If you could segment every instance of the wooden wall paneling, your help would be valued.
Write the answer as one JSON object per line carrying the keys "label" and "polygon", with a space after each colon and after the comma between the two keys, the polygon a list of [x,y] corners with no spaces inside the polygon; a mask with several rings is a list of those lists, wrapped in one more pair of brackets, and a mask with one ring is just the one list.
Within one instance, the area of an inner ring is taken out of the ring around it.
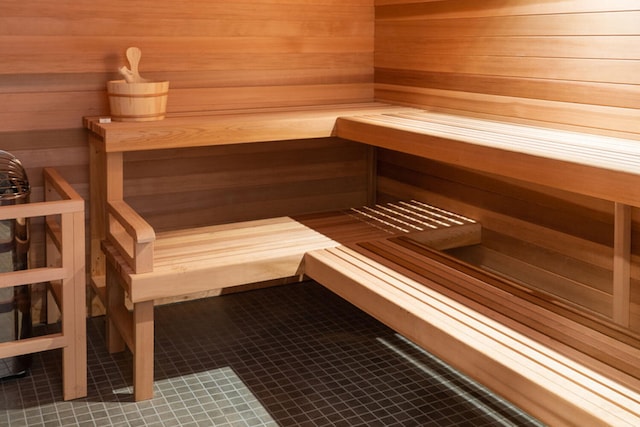
{"label": "wooden wall paneling", "polygon": [[366,146],[337,139],[317,139],[319,140],[288,141],[178,150],[159,150],[150,155],[146,153],[128,153],[125,158],[125,199],[157,229],[177,228],[186,224],[198,225],[254,219],[332,209],[337,209],[365,204],[372,193],[369,171],[371,166],[370,150]]}
{"label": "wooden wall paneling", "polygon": [[120,78],[116,70],[126,62],[124,55],[126,47],[136,44],[142,49],[141,74],[146,78],[171,80],[168,112],[281,105],[300,105],[371,100],[373,96],[373,10],[369,1],[352,0],[347,2],[328,1],[317,4],[304,1],[263,1],[239,3],[203,2],[176,5],[170,2],[154,2],[151,11],[145,8],[152,3],[98,2],[64,2],[55,8],[40,1],[3,8],[0,54],[8,66],[0,70],[8,86],[0,89],[0,96],[12,102],[14,109],[0,112],[1,123],[12,123],[12,129],[34,125],[33,113],[38,110],[48,117],[40,123],[41,128],[77,127],[81,115],[108,114],[105,92],[106,80]]}
{"label": "wooden wall paneling", "polygon": [[437,91],[451,91],[453,99],[456,93],[478,93],[517,98],[535,98],[542,101],[554,101],[567,103],[586,104],[597,102],[595,105],[608,107],[635,108],[640,92],[638,85],[589,82],[545,80],[514,77],[479,75],[464,75],[460,73],[449,73],[409,70],[378,68],[376,72],[376,76],[378,91],[382,92],[386,87],[389,92],[394,90],[399,93],[422,89],[431,90],[431,94]]}
{"label": "wooden wall paneling", "polygon": [[487,74],[493,76],[519,76],[536,79],[580,81],[612,83],[617,84],[639,84],[640,78],[636,72],[640,60],[553,58],[531,58],[494,56],[488,59],[490,55],[482,56],[464,55],[463,57],[446,55],[438,56],[419,56],[407,55],[400,52],[390,53],[376,53],[376,65],[385,68],[396,68],[399,64],[410,69],[416,69],[435,72],[456,73],[475,75]]}
{"label": "wooden wall paneling", "polygon": [[508,120],[537,120],[551,126],[580,126],[597,133],[640,133],[638,126],[637,94],[640,89],[636,71],[640,60],[640,51],[634,48],[638,43],[640,10],[629,2],[618,2],[606,5],[596,2],[565,1],[552,3],[527,1],[509,4],[490,1],[477,4],[470,2],[432,2],[376,4],[376,96],[380,99],[411,105],[477,115],[489,115]]}
{"label": "wooden wall paneling", "polygon": [[[593,58],[611,60],[638,60],[638,53],[628,47],[638,43],[640,36],[621,36],[617,35],[595,36],[591,34],[582,36],[513,36],[509,35],[499,36],[494,35],[488,36],[479,35],[462,37],[450,34],[433,34],[431,31],[423,36],[414,32],[411,37],[390,35],[376,41],[376,53],[383,59],[394,62],[390,54],[413,56],[418,52],[438,58],[445,55],[449,57],[457,53],[470,57],[484,57],[489,56],[528,59],[534,58],[560,58],[565,60]],[[436,66],[429,57],[419,56],[425,61],[422,66]],[[544,64],[534,63],[528,67],[534,70],[544,69]],[[513,75],[515,68],[505,68],[503,72]],[[571,70],[575,73],[588,72],[593,70]],[[564,70],[544,70],[548,72],[561,72]],[[602,78],[603,74],[597,74],[597,78]]]}
{"label": "wooden wall paneling", "polygon": [[[563,193],[546,194],[545,187],[523,186],[516,180],[503,180],[496,176],[456,168],[452,166],[423,159],[411,160],[411,156],[401,155],[387,150],[381,157],[378,167],[379,175],[414,184],[433,191],[497,213],[514,217],[605,245],[612,245],[614,241],[610,232],[613,224],[612,216],[612,204],[584,197],[581,202],[572,202],[564,200],[559,196]],[[600,210],[607,206],[608,210]]]}
{"label": "wooden wall paneling", "polygon": [[[574,288],[591,288],[601,294],[608,294],[609,303],[601,307],[611,316],[611,289],[612,275],[610,261],[604,265],[599,265],[573,256],[555,248],[551,248],[529,241],[520,240],[518,235],[500,233],[490,229],[484,229],[483,244],[488,250],[510,258],[522,264],[527,263],[534,269],[539,270],[537,274],[544,275],[545,279],[540,281],[540,287],[545,287],[553,293],[554,289],[553,284],[554,280],[570,280],[575,282]],[[601,303],[594,300],[594,305]]]}
{"label": "wooden wall paneling", "polygon": [[436,17],[440,19],[525,15],[535,15],[603,12],[636,10],[638,4],[633,0],[619,0],[615,2],[604,3],[597,0],[564,0],[548,2],[542,2],[534,0],[526,0],[515,2],[506,2],[499,0],[487,0],[480,3],[473,0],[461,0],[454,3],[446,1],[412,1],[398,2],[392,1],[390,5],[384,0],[375,0],[376,10],[376,17],[380,19],[414,19],[422,17]]}
{"label": "wooden wall paneling", "polygon": [[388,37],[407,37],[431,34],[440,35],[441,39],[448,36],[459,37],[466,37],[509,36],[513,37],[606,36],[634,36],[638,35],[637,23],[640,18],[640,12],[635,7],[624,11],[590,12],[582,13],[578,12],[565,14],[561,13],[555,13],[536,15],[490,15],[482,17],[465,17],[454,19],[441,19],[436,16],[424,17],[417,17],[401,20],[385,19],[377,15],[376,30],[377,43],[385,41]]}
{"label": "wooden wall paneling", "polygon": [[[524,221],[551,230],[586,241],[593,242],[596,246],[607,247],[610,252],[613,246],[613,219],[614,205],[610,202],[573,194],[563,197],[566,192],[554,191],[547,192],[545,187],[522,184],[516,180],[503,180],[498,177],[460,169],[452,166],[386,150],[379,150],[378,155],[378,178],[382,184],[377,188],[382,198],[406,198],[412,195],[404,193],[403,184],[412,187],[421,188],[433,195],[437,195],[453,205],[445,208],[453,210],[458,203],[462,206],[456,211],[487,223],[492,215],[496,218],[511,218],[518,222]],[[519,227],[504,221],[497,221],[492,228],[510,234],[521,231]],[[639,253],[640,243],[636,222],[633,237],[634,254]],[[611,269],[612,258],[610,254],[598,264]],[[569,256],[572,249],[579,249],[575,241],[566,248]],[[576,258],[581,259],[585,254],[579,252]],[[545,240],[541,239],[535,243],[539,245]],[[555,246],[559,252],[562,246]],[[548,245],[557,245],[554,241]],[[596,262],[594,258],[588,262]]]}
{"label": "wooden wall paneling", "polygon": [[218,108],[267,106],[278,102],[301,105],[317,102],[333,103],[344,100],[371,100],[373,96],[373,11],[370,0],[325,1],[321,4],[305,1],[279,1],[233,2],[193,2],[177,5],[168,1],[131,3],[120,1],[74,2],[64,1],[53,6],[43,1],[4,4],[0,28],[0,55],[5,66],[0,72],[0,132],[24,129],[59,129],[79,127],[82,115],[108,114],[105,86],[106,80],[120,78],[116,70],[125,63],[124,50],[134,44],[142,48],[141,74],[152,79],[168,79],[172,82],[168,108],[170,112]]}
{"label": "wooden wall paneling", "polygon": [[[170,80],[171,85],[167,109],[169,113],[223,109],[322,104],[373,100],[373,45],[374,13],[372,0],[258,0],[230,2],[200,0],[178,3],[169,1],[65,0],[53,3],[42,0],[3,2],[0,15],[0,57],[4,66],[0,70],[0,148],[15,153],[25,165],[32,181],[34,201],[42,198],[41,167],[55,166],[83,197],[88,198],[88,147],[82,124],[82,116],[109,115],[106,81],[120,78],[117,68],[126,64],[125,51],[130,45],[142,48],[141,75],[152,80]],[[40,231],[36,228],[33,254],[38,263],[42,258]],[[343,201],[360,195],[359,187],[350,197],[343,193]],[[159,215],[170,216],[163,205]]]}

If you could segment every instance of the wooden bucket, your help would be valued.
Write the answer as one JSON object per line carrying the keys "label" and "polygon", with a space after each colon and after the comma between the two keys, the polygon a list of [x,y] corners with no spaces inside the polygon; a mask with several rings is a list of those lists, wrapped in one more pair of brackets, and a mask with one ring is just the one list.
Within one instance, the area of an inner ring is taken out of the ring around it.
{"label": "wooden bucket", "polygon": [[162,120],[165,116],[169,85],[169,81],[157,82],[145,82],[129,83],[124,80],[107,81],[107,90],[109,98],[111,117],[114,121],[126,121],[133,122]]}

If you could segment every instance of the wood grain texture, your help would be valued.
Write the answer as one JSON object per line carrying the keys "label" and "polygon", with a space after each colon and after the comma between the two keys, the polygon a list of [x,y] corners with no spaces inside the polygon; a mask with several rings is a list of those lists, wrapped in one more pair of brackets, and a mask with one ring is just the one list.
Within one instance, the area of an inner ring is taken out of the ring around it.
{"label": "wood grain texture", "polygon": [[320,3],[304,0],[262,0],[232,3],[200,1],[177,4],[167,1],[62,1],[55,5],[37,0],[26,3],[9,2],[3,5],[0,20],[0,53],[4,65],[0,71],[0,139],[3,148],[17,155],[34,178],[34,196],[41,194],[38,169],[44,166],[63,167],[62,172],[84,196],[88,195],[88,160],[85,137],[81,129],[83,116],[109,115],[105,82],[118,78],[118,68],[126,63],[125,49],[134,45],[142,49],[140,71],[147,78],[172,82],[167,109],[169,113],[177,112],[373,101],[373,10],[370,0],[324,1]]}
{"label": "wood grain texture", "polygon": [[[548,2],[526,0],[517,2],[485,1],[422,1],[376,0],[375,87],[377,100],[423,108],[432,111],[619,137],[640,143],[640,84],[637,71],[640,59],[637,38],[640,33],[640,7],[632,1],[608,2],[567,0]],[[537,186],[518,181],[517,171],[508,179],[399,155],[383,149],[378,156],[379,199],[418,197],[480,219],[487,231],[486,250],[469,255],[476,261],[534,278],[543,287],[556,287],[557,295],[580,300],[585,307],[606,316],[612,316],[611,303],[614,223],[612,203],[557,190],[552,180]],[[631,208],[630,301],[630,323],[633,330],[640,330],[638,319],[638,211]],[[598,180],[588,173],[582,180],[596,188]],[[614,188],[628,187],[635,194],[635,184],[612,183]],[[607,191],[595,196],[611,199],[612,192]],[[464,158],[470,152],[459,150],[457,158]],[[554,267],[557,259],[565,259],[566,263]],[[523,267],[522,261],[534,264],[533,268]],[[559,180],[559,187],[569,183],[565,180]],[[497,159],[488,157],[487,164]],[[514,164],[505,164],[507,171]],[[567,275],[580,280],[565,279]],[[453,157],[446,161],[457,163]]]}
{"label": "wood grain texture", "polygon": [[509,120],[538,120],[549,126],[580,126],[591,132],[604,133],[627,132],[639,134],[637,98],[640,82],[636,71],[640,63],[640,51],[637,47],[639,9],[633,2],[625,1],[604,4],[596,1],[570,1],[550,2],[524,1],[513,3],[490,1],[479,3],[470,1],[448,2],[394,2],[376,2],[376,39],[375,43],[376,97],[382,100],[476,115],[492,115]]}
{"label": "wood grain texture", "polygon": [[[178,3],[169,1],[65,0],[55,3],[35,0],[27,2],[3,1],[0,16],[0,55],[3,65],[0,71],[0,148],[16,155],[23,163],[31,180],[33,201],[42,200],[42,167],[55,167],[85,199],[89,198],[89,159],[86,137],[82,129],[82,116],[109,115],[106,81],[120,78],[117,68],[126,64],[125,49],[136,45],[143,51],[139,70],[145,78],[171,81],[171,86],[167,109],[169,113],[179,112],[373,101],[373,47],[374,13],[371,0],[253,0],[245,2],[197,1]],[[44,239],[39,227],[33,228],[31,256],[35,265],[43,265]],[[360,187],[352,195],[362,204]],[[204,214],[207,204],[195,209]],[[239,212],[223,215],[227,220]],[[245,206],[249,209],[260,209],[259,205]],[[167,212],[161,211],[155,215],[162,217]]]}
{"label": "wood grain texture", "polygon": [[0,357],[4,358],[55,349],[62,349],[62,373],[63,399],[68,400],[87,396],[87,364],[85,291],[84,204],[82,199],[60,175],[56,170],[48,168],[43,171],[43,177],[46,196],[43,202],[4,206],[0,214],[0,218],[13,220],[19,218],[45,217],[46,239],[45,249],[46,255],[45,265],[41,267],[1,273],[1,288],[5,287],[38,283],[45,283],[53,296],[51,300],[58,303],[57,311],[61,314],[61,330],[23,340],[3,342],[0,346]]}
{"label": "wood grain texture", "polygon": [[[638,380],[611,368],[609,361],[602,363],[567,346],[562,338],[545,333],[556,327],[560,335],[567,333],[572,336],[566,341],[578,341],[577,334],[584,334],[585,342],[595,345],[594,352],[607,358],[614,354],[622,363],[634,369],[638,348],[612,341],[609,336],[597,334],[581,325],[576,325],[534,304],[518,302],[518,296],[491,286],[483,290],[484,281],[469,280],[456,268],[426,259],[423,253],[415,254],[398,244],[401,238],[366,243],[355,246],[331,248],[307,253],[305,260],[308,274],[317,281],[407,337],[483,383],[550,425],[632,425],[640,412],[637,399],[627,399],[636,392]],[[513,311],[514,317],[500,313],[502,308]],[[540,333],[534,329],[540,326],[547,331]],[[632,389],[620,393],[628,384]],[[598,371],[607,372],[603,378]]]}
{"label": "wood grain texture", "polygon": [[[513,279],[521,281],[535,290],[552,294],[566,303],[583,309],[604,319],[612,319],[614,241],[614,204],[600,199],[581,196],[544,187],[525,185],[519,180],[508,180],[495,176],[390,151],[383,150],[378,153],[378,201],[383,202],[390,200],[413,198],[426,201],[476,219],[483,224],[483,242],[481,247],[458,251],[456,255],[476,265],[481,265],[491,271],[499,271]],[[640,294],[638,285],[640,279],[638,209],[632,209],[630,275],[630,294],[626,300],[630,305],[630,329],[636,332],[640,331]]]}
{"label": "wood grain texture", "polygon": [[[369,1],[360,0],[311,2],[277,0],[227,3],[198,1],[176,5],[172,2],[101,1],[61,2],[54,7],[46,2],[12,3],[4,5],[0,28],[0,54],[5,65],[0,73],[6,83],[0,86],[0,131],[24,129],[74,128],[83,115],[107,114],[105,86],[107,80],[118,78],[118,68],[126,63],[125,49],[135,45],[143,51],[139,70],[147,79],[171,81],[171,91],[168,112],[229,108],[229,102],[247,108],[263,106],[267,103],[302,105],[339,101],[368,101],[372,99],[373,10]],[[47,120],[33,121],[34,114],[47,115]]]}
{"label": "wood grain texture", "polygon": [[[153,302],[189,296],[211,296],[210,292],[225,288],[304,277],[305,265],[303,261],[306,252],[335,247],[345,243],[379,239],[397,235],[412,236],[437,248],[447,248],[476,243],[480,240],[480,225],[474,221],[432,206],[412,201],[292,217],[282,217],[195,228],[188,228],[157,233],[122,200],[109,205],[111,216],[107,238],[101,243],[106,259],[106,296],[109,351],[123,351],[125,342],[133,354],[134,400],[150,399],[153,394]],[[142,248],[140,254],[131,249],[123,240],[131,240],[134,247]],[[133,312],[127,309],[128,301],[133,302]]]}

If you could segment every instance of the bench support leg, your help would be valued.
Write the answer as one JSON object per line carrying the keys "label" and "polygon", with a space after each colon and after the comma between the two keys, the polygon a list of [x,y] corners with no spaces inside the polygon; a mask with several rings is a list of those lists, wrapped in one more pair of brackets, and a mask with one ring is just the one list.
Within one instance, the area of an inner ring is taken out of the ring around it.
{"label": "bench support leg", "polygon": [[67,346],[62,349],[63,370],[63,400],[70,400],[87,396],[87,355],[86,332],[85,285],[85,279],[77,276],[85,274],[83,268],[73,280],[63,279],[63,332],[69,341]]}
{"label": "bench support leg", "polygon": [[134,330],[134,347],[133,351],[134,361],[134,398],[136,401],[149,399],[153,398],[154,365],[154,305],[153,300],[134,304],[133,324]]}
{"label": "bench support leg", "polygon": [[106,324],[106,342],[107,348],[110,353],[115,353],[124,351],[125,347],[125,342],[119,329],[117,324],[118,320],[123,321],[123,319],[118,319],[118,315],[122,315],[125,296],[124,290],[120,285],[119,281],[119,276],[111,265],[107,262],[106,269],[106,306],[107,311]]}

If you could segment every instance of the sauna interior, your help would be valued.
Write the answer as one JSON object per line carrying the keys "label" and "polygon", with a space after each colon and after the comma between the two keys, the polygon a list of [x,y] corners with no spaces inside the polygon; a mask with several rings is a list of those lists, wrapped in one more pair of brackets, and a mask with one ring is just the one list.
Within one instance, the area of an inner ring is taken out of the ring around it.
{"label": "sauna interior", "polygon": [[[619,138],[640,142],[640,3],[629,0],[482,0],[253,0],[172,2],[165,0],[22,1],[2,0],[0,12],[0,147],[21,159],[32,182],[31,201],[44,200],[43,167],[55,168],[89,204],[90,200],[89,153],[83,117],[109,117],[106,81],[118,79],[128,46],[141,48],[140,74],[149,80],[170,81],[167,116],[197,115],[380,102],[438,113]],[[324,138],[124,153],[124,199],[157,230],[303,214],[399,200],[421,200],[478,221],[482,226],[482,243],[446,251],[453,258],[510,281],[522,290],[585,320],[586,324],[606,325],[637,343],[640,338],[640,214],[636,205],[628,208],[630,241],[628,316],[618,316],[614,309],[615,216],[617,205],[613,200],[577,194],[542,185],[334,137]],[[31,265],[44,265],[45,240],[40,220],[35,219],[32,234]],[[47,322],[46,296],[42,287],[33,287],[34,322]],[[87,312],[99,316],[103,308],[88,290]],[[92,218],[86,209],[87,231]]]}

